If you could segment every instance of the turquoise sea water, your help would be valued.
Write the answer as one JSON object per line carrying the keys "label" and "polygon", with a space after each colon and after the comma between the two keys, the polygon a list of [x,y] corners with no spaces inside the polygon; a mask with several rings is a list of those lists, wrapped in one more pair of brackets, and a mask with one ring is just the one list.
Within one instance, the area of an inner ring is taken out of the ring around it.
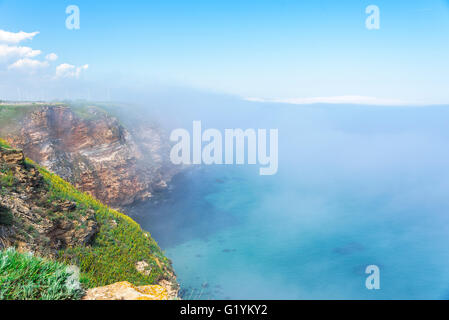
{"label": "turquoise sea water", "polygon": [[[289,140],[280,140],[280,171],[275,177],[258,176],[258,167],[208,166],[195,168],[175,177],[165,201],[144,205],[135,217],[156,239],[172,260],[186,299],[444,299],[449,297],[449,187],[447,135],[438,122],[447,112],[438,111],[433,114],[419,113],[405,120],[396,113],[397,121],[393,121],[390,112],[383,110],[386,121],[375,121],[377,113],[363,114],[350,121],[344,116],[323,124],[322,117],[312,117],[308,114],[294,114],[299,120],[309,117],[307,122],[284,120],[276,123]],[[367,290],[365,269],[369,264],[380,267],[380,290]],[[419,123],[428,115],[427,124]]]}

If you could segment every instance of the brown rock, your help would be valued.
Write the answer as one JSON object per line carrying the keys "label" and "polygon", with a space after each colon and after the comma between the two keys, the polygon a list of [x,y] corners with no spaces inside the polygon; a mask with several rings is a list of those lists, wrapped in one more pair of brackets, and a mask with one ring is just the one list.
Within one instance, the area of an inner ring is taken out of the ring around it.
{"label": "brown rock", "polygon": [[95,217],[95,212],[91,210],[84,212],[78,210],[75,202],[64,200],[55,200],[51,203],[46,200],[49,192],[41,174],[32,166],[26,165],[22,151],[0,148],[0,164],[1,168],[7,167],[7,171],[0,171],[0,177],[8,176],[8,184],[1,185],[2,191],[0,198],[0,208],[9,215],[8,223],[0,224],[0,249],[15,245],[20,250],[38,252],[43,255],[51,257],[57,255],[58,250],[81,245],[89,245],[93,240],[98,230],[98,226]]}
{"label": "brown rock", "polygon": [[24,156],[22,151],[21,150],[7,149],[3,149],[5,148],[1,149],[0,157],[0,161],[1,161],[6,164],[12,166],[23,165],[24,163]]}
{"label": "brown rock", "polygon": [[17,130],[10,130],[2,134],[7,135],[7,140],[11,145],[23,149],[27,156],[73,184],[77,188],[92,195],[104,203],[114,207],[122,207],[152,197],[155,192],[159,192],[167,187],[167,183],[176,172],[169,164],[168,142],[164,142],[161,131],[149,126],[137,126],[130,131],[124,128],[116,119],[93,107],[88,109],[89,116],[81,117],[70,108],[62,105],[49,105],[39,107],[28,113],[22,121],[17,123]]}

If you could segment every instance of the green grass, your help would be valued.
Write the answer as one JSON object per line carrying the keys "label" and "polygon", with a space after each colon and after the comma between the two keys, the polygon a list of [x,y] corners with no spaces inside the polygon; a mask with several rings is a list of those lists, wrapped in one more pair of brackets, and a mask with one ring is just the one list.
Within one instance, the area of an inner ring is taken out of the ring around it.
{"label": "green grass", "polygon": [[0,138],[0,148],[10,149],[11,148],[9,144],[4,140]]}
{"label": "green grass", "polygon": [[69,271],[66,265],[54,261],[50,261],[27,254],[21,254],[13,249],[8,249],[0,252],[0,300],[70,300],[79,299],[83,296],[83,291],[73,272]]}
{"label": "green grass", "polygon": [[[17,183],[17,179],[16,178],[11,170],[10,170],[0,175],[0,188],[5,187],[13,188],[16,183]],[[0,172],[3,171],[2,169]]]}
{"label": "green grass", "polygon": [[35,105],[31,104],[25,104],[23,105],[0,105],[0,128],[5,127],[12,121],[17,121],[23,118],[28,112],[36,107]]}
{"label": "green grass", "polygon": [[[100,107],[95,103],[91,103],[86,101],[70,101],[66,103],[66,106],[71,108],[70,109],[81,119],[86,120],[91,120],[96,119],[101,115],[107,115],[106,111]],[[95,111],[96,113],[92,112]]]}
{"label": "green grass", "polygon": [[[56,199],[63,199],[76,202],[79,210],[94,209],[95,217],[100,227],[99,231],[92,245],[70,248],[60,252],[60,261],[70,264],[78,265],[81,270],[81,281],[86,288],[102,286],[122,281],[127,281],[137,285],[154,284],[166,277],[166,271],[172,268],[170,262],[165,256],[157,244],[151,237],[149,233],[142,230],[139,224],[127,216],[109,208],[87,194],[79,191],[66,181],[33,163],[31,160],[27,159],[27,164],[36,166],[43,176],[48,186],[50,194],[49,201]],[[152,271],[148,276],[138,272],[135,267],[136,263],[144,259],[150,266]]]}
{"label": "green grass", "polygon": [[[14,176],[11,170],[4,164],[0,164],[0,195],[4,195],[3,194],[8,187],[10,189],[13,188],[17,180]],[[8,150],[12,149],[10,145],[4,140],[0,138],[0,149],[8,149]]]}

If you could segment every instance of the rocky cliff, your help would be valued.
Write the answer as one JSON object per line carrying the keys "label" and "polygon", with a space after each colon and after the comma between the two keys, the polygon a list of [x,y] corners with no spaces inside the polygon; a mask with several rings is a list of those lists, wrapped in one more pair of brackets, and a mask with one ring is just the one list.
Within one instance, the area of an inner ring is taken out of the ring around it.
{"label": "rocky cliff", "polygon": [[0,148],[0,249],[15,246],[24,251],[38,252],[47,256],[56,256],[58,251],[66,248],[90,244],[98,229],[93,210],[79,210],[75,202],[51,197],[42,176],[34,166],[27,165],[24,158],[22,151]]}
{"label": "rocky cliff", "polygon": [[175,172],[168,160],[168,145],[161,130],[156,126],[141,122],[130,129],[125,128],[118,120],[106,112],[94,106],[86,106],[81,112],[75,108],[64,105],[38,105],[33,108],[27,107],[26,111],[20,113],[20,118],[10,122],[8,127],[0,128],[0,133],[12,146],[23,149],[30,158],[54,172],[81,190],[90,194],[101,201],[113,207],[122,207],[139,201],[148,199],[167,187],[167,183]]}
{"label": "rocky cliff", "polygon": [[164,288],[164,295],[169,298],[176,298],[178,287],[171,263],[163,254],[160,248],[147,232],[143,231],[139,225],[130,218],[105,206],[89,195],[78,190],[61,178],[25,158],[23,152],[10,147],[0,139],[0,250],[11,247],[70,265],[75,265],[79,267],[85,289],[107,286],[118,282],[129,281],[138,288],[153,285],[158,285]]}

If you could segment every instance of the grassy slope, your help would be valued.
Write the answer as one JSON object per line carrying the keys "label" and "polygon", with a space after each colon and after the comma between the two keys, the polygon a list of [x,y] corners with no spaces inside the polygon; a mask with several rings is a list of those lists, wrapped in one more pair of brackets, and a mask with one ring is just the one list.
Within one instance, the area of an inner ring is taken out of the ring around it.
{"label": "grassy slope", "polygon": [[[58,176],[37,165],[31,160],[27,158],[27,164],[36,167],[44,177],[50,194],[49,201],[53,199],[64,199],[76,202],[79,210],[86,210],[91,209],[95,210],[95,216],[100,228],[93,244],[89,246],[70,248],[60,252],[59,260],[64,263],[78,265],[81,270],[81,281],[86,288],[102,286],[125,280],[137,285],[156,284],[161,278],[166,278],[167,272],[171,271],[170,261],[165,257],[157,244],[151,237],[149,233],[142,230],[138,224],[127,216],[109,208],[87,194],[81,192]],[[151,271],[149,275],[145,275],[137,271],[135,267],[136,263],[144,260],[149,264]],[[5,141],[0,139],[0,145],[8,145]]]}
{"label": "grassy slope", "polygon": [[[96,212],[95,216],[100,226],[100,230],[92,246],[87,246],[68,249],[61,253],[61,260],[79,265],[81,269],[81,282],[88,287],[94,287],[106,285],[125,280],[137,285],[153,284],[163,278],[164,268],[168,268],[169,260],[165,257],[157,244],[151,237],[149,233],[143,231],[137,223],[127,216],[109,208],[90,196],[77,190],[71,185],[59,177],[42,168],[37,166],[48,183],[52,197],[75,201],[80,209],[92,209]],[[143,260],[148,261],[152,270],[149,276],[145,276],[137,271],[135,267],[136,263]]]}
{"label": "grassy slope", "polygon": [[[9,124],[14,123],[23,119],[26,115],[35,110],[41,107],[45,106],[46,104],[40,104],[31,103],[29,104],[0,104],[0,129],[9,127]],[[58,103],[54,102],[47,105],[58,106],[65,106],[70,107],[75,114],[82,119],[93,119],[97,116],[90,111],[90,109],[94,109],[100,113],[107,113],[103,109],[87,103],[75,102],[64,102]]]}
{"label": "grassy slope", "polygon": [[36,108],[36,105],[28,104],[24,105],[0,105],[0,128],[5,127],[7,127],[10,122],[13,121],[17,121],[17,120],[22,118],[23,117],[29,112],[35,108]]}

